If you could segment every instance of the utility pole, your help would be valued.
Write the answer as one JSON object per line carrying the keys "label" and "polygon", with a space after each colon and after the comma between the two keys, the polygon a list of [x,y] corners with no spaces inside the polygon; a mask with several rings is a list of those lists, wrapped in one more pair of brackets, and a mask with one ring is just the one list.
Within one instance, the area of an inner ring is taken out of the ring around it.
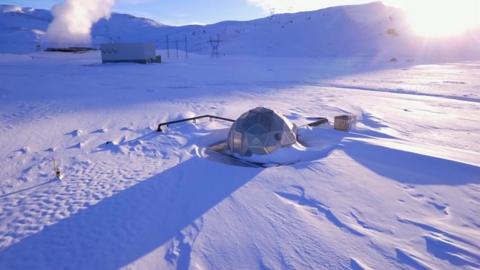
{"label": "utility pole", "polygon": [[179,44],[178,40],[175,41],[176,47],[176,57],[179,58]]}
{"label": "utility pole", "polygon": [[188,46],[187,39],[187,35],[185,35],[185,58],[188,58]]}
{"label": "utility pole", "polygon": [[169,47],[169,37],[167,34],[166,39],[166,45],[167,53],[167,57],[170,58]]}
{"label": "utility pole", "polygon": [[109,43],[114,43],[113,40],[110,30],[110,29],[107,23],[105,23],[105,35],[108,40]]}
{"label": "utility pole", "polygon": [[275,10],[276,12],[275,8],[270,8],[269,11],[270,14],[269,19],[272,20],[275,14]]}

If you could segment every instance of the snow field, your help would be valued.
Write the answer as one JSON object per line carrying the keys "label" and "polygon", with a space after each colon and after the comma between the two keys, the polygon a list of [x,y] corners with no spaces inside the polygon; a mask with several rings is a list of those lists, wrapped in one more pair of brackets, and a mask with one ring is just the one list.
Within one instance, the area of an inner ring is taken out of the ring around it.
{"label": "snow field", "polygon": [[[196,55],[187,60],[172,60],[160,65],[100,65],[98,53],[75,55],[39,53],[19,56],[10,56],[0,59],[0,163],[0,269],[117,269],[217,269],[474,269],[480,267],[479,205],[480,173],[478,69],[478,62],[436,63],[384,63],[361,58],[330,59],[229,57],[217,59]],[[196,115],[211,114],[233,118],[258,105],[276,109],[298,125],[306,124],[311,117],[353,113],[359,117],[357,128],[348,134],[327,128],[301,128],[300,139],[305,145],[278,153],[278,158],[293,164],[261,168],[230,165],[209,155],[208,147],[227,137],[228,123],[207,120],[171,126],[163,133],[154,132],[159,122]],[[56,159],[63,176],[61,182],[55,179],[51,160]]]}

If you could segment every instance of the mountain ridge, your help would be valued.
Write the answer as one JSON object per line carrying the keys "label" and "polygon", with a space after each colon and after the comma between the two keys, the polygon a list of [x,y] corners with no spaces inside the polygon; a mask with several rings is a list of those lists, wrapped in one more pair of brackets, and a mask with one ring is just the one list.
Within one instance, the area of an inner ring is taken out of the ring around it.
{"label": "mountain ridge", "polygon": [[[278,56],[297,57],[338,57],[365,56],[386,58],[427,56],[436,57],[443,56],[448,57],[475,56],[480,55],[480,50],[476,40],[480,35],[479,29],[455,37],[432,40],[416,36],[408,23],[407,17],[402,10],[384,5],[380,2],[373,2],[368,4],[331,7],[314,11],[307,11],[295,13],[276,14],[268,17],[245,21],[224,21],[212,24],[175,26],[165,25],[154,20],[120,13],[113,13],[109,19],[102,19],[92,27],[92,39],[95,46],[105,42],[154,42],[159,49],[166,49],[169,40],[168,48],[176,48],[177,44],[182,51],[186,47],[191,53],[208,54],[211,50],[210,39],[221,39],[220,54],[231,55]],[[0,47],[0,52],[17,53],[26,53],[34,51],[37,44],[48,46],[44,36],[48,24],[53,18],[48,10],[25,8],[12,5],[0,5]]]}

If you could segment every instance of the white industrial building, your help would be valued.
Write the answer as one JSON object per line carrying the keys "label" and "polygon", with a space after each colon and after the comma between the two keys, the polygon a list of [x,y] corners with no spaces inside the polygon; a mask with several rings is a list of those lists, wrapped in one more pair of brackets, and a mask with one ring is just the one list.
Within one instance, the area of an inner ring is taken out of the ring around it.
{"label": "white industrial building", "polygon": [[154,44],[150,43],[110,43],[101,45],[102,63],[109,63],[128,62],[148,64],[147,63],[159,62],[160,58],[157,59],[156,52],[156,48]]}

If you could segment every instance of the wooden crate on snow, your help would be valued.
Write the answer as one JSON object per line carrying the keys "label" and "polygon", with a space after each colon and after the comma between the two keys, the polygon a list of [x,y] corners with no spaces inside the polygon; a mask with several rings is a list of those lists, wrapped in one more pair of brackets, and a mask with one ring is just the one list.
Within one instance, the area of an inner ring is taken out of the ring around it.
{"label": "wooden crate on snow", "polygon": [[341,116],[336,116],[334,119],[334,127],[336,130],[347,131],[348,131],[354,127],[356,122],[356,117],[353,115],[339,115]]}

